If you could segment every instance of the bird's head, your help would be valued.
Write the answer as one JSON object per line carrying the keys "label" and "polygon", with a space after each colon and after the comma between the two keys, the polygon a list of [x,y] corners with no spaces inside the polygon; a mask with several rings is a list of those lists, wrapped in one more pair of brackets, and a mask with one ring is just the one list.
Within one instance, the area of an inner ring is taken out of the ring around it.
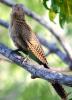
{"label": "bird's head", "polygon": [[11,16],[16,19],[24,19],[24,17],[25,13],[24,15],[23,5],[21,4],[16,4],[12,7],[12,11]]}

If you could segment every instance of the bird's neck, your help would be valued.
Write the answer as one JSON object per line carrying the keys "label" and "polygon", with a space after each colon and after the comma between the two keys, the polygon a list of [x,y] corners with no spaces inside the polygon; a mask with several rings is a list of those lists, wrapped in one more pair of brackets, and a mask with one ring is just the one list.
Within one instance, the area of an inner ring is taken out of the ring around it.
{"label": "bird's neck", "polygon": [[24,19],[18,18],[12,18],[11,22],[13,26],[14,25],[18,24],[22,25],[27,23],[26,22]]}

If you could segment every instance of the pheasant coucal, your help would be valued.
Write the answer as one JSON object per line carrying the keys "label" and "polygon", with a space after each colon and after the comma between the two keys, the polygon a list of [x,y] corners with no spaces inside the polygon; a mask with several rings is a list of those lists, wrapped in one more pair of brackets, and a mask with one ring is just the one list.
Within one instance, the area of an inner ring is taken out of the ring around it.
{"label": "pheasant coucal", "polygon": [[[39,41],[34,33],[29,26],[29,24],[28,26],[25,20],[25,14],[23,9],[23,5],[21,4],[16,4],[12,7],[11,20],[9,29],[10,31],[10,35],[15,44],[18,48],[18,50],[20,50],[25,53],[27,54],[31,54],[33,58],[33,59],[37,59],[39,64],[45,65],[44,66],[44,67],[49,69],[48,64],[46,58],[44,54],[44,52]],[[55,83],[51,83],[54,88],[58,94],[61,98],[63,100],[67,100],[67,94],[64,89],[58,82],[53,82]]]}

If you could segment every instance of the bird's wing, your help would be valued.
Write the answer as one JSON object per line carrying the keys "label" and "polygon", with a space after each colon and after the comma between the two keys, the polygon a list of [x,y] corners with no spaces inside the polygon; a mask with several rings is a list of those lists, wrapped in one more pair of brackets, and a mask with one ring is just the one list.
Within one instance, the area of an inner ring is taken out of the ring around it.
{"label": "bird's wing", "polygon": [[30,39],[29,40],[28,42],[27,40],[27,44],[32,53],[39,59],[42,63],[47,64],[47,62],[46,58],[44,54],[44,52],[39,41],[34,33],[33,33]]}

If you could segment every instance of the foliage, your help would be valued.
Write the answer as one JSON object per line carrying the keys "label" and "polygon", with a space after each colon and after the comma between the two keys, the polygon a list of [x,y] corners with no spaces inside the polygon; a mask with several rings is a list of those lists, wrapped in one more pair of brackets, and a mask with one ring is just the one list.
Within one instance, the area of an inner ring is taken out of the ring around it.
{"label": "foliage", "polygon": [[[43,0],[43,4],[45,7],[45,8],[49,10],[49,17],[51,21],[53,21],[57,15],[58,13],[59,17],[59,22],[61,27],[63,27],[66,21],[67,23],[72,22],[72,0],[47,0]],[[47,3],[49,3],[49,1],[51,1],[51,4],[50,9],[47,5]]]}

